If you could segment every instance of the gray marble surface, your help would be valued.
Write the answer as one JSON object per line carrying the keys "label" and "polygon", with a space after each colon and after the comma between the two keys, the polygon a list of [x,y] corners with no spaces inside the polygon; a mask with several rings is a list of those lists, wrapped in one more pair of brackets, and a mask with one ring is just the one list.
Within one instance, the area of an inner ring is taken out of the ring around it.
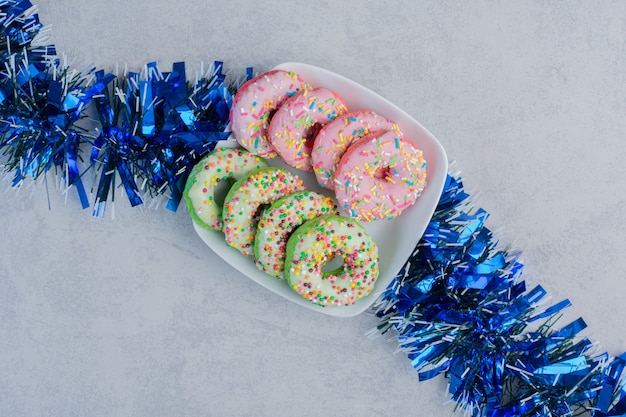
{"label": "gray marble surface", "polygon": [[[234,73],[252,65],[260,72],[282,62],[299,61],[321,66],[347,76],[382,95],[415,117],[440,140],[481,206],[491,214],[488,225],[499,232],[503,246],[522,251],[527,282],[543,285],[556,300],[570,298],[569,318],[583,317],[590,326],[585,334],[614,356],[626,351],[625,322],[626,179],[626,3],[617,1],[394,1],[320,1],[217,2],[204,0],[156,1],[123,1],[42,0],[38,2],[42,21],[51,27],[51,38],[77,69],[89,64],[112,71],[118,62],[135,69],[154,59],[166,70],[172,62],[183,60],[190,66],[219,59]],[[304,309],[261,288],[214,255],[199,239],[184,208],[174,214],[161,208],[130,208],[119,190],[114,218],[93,219],[90,210],[81,210],[75,194],[61,195],[50,185],[49,202],[44,184],[28,184],[17,192],[3,179],[0,216],[0,416],[450,416],[455,406],[448,402],[443,378],[420,384],[409,362],[388,337],[368,338],[365,334],[378,322],[369,314],[341,320]]]}

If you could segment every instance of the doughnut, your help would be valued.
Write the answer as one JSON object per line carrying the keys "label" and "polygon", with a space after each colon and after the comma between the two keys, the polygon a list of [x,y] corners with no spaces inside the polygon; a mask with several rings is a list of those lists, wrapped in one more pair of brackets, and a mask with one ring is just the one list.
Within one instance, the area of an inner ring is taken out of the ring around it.
{"label": "doughnut", "polygon": [[426,171],[427,165],[422,153],[413,143],[392,130],[380,134],[376,133],[370,134],[353,143],[341,158],[335,173],[335,193],[339,206],[352,217],[368,222],[381,219],[392,219],[415,202],[426,185]]}
{"label": "doughnut", "polygon": [[312,169],[310,159],[313,139],[319,128],[347,111],[343,98],[336,93],[325,88],[317,88],[311,91],[304,90],[284,102],[272,117],[269,125],[268,134],[270,143],[286,164],[295,168],[307,171]]}
{"label": "doughnut", "polygon": [[[378,249],[376,245],[360,224],[348,217],[329,214],[309,220],[295,230],[288,240],[286,249],[285,274],[289,286],[309,301],[320,306],[340,306],[354,304],[357,300],[370,294],[379,273]],[[324,265],[337,255],[343,258],[343,265],[330,272],[323,272]]]}
{"label": "doughnut", "polygon": [[335,203],[333,199],[312,191],[306,190],[290,194],[275,201],[264,211],[258,223],[254,246],[255,262],[260,270],[274,277],[284,278],[283,269],[285,258],[285,250],[288,237],[297,227],[306,221],[318,216],[328,214],[338,214]]}
{"label": "doughnut", "polygon": [[222,214],[223,222],[223,230],[227,244],[237,249],[246,256],[252,256],[258,220],[264,206],[279,198],[297,191],[305,190],[305,186],[302,180],[285,169],[277,167],[267,167],[254,170],[234,184],[229,191],[224,202]]}
{"label": "doughnut", "polygon": [[273,70],[264,73],[244,83],[238,90],[234,97],[230,113],[231,130],[239,144],[251,152],[260,156],[268,158],[276,157],[276,153],[269,143],[267,136],[267,129],[272,113],[290,97],[301,91],[311,90],[310,86],[294,72],[289,72],[281,70]]}
{"label": "doughnut", "polygon": [[334,189],[332,177],[342,155],[354,141],[370,133],[393,130],[400,134],[398,125],[370,110],[360,110],[343,114],[321,128],[314,140],[312,147],[311,162],[317,181],[322,188]]}
{"label": "doughnut", "polygon": [[218,148],[205,156],[194,166],[186,183],[183,195],[189,212],[192,218],[198,225],[210,230],[222,230],[222,206],[215,200],[215,191],[220,183],[225,180],[233,182],[242,178],[254,169],[260,168],[268,165],[267,161],[242,149]]}

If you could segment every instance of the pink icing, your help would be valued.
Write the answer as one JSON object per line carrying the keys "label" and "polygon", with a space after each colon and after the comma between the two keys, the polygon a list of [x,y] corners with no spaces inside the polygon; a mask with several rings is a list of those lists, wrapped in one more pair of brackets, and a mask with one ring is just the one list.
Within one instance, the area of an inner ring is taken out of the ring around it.
{"label": "pink icing", "polygon": [[334,189],[333,175],[341,157],[353,142],[370,133],[394,130],[399,134],[399,129],[397,125],[384,117],[369,110],[361,110],[346,113],[322,127],[315,138],[312,146],[311,161],[316,178],[320,186],[330,189]]}
{"label": "pink icing", "polygon": [[422,153],[412,142],[391,130],[381,134],[377,133],[370,134],[353,143],[342,157],[335,173],[335,193],[340,207],[351,216],[367,222],[382,219],[392,219],[416,201],[426,184],[426,171],[427,165]]}
{"label": "pink icing", "polygon": [[310,160],[313,138],[320,127],[328,123],[347,111],[343,98],[336,93],[325,88],[318,88],[311,91],[304,90],[286,101],[272,117],[269,127],[269,139],[273,147],[286,164],[298,169],[307,171],[312,169]]}
{"label": "pink icing", "polygon": [[253,154],[268,158],[272,158],[277,155],[267,138],[267,130],[272,113],[290,97],[303,90],[311,90],[310,86],[295,73],[281,70],[272,70],[256,77],[243,84],[239,89],[233,100],[230,115],[232,133],[240,144]]}

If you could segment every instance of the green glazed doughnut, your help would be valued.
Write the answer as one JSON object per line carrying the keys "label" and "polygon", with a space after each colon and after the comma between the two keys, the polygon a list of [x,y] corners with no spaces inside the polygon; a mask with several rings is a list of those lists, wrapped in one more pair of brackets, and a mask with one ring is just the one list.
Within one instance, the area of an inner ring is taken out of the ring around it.
{"label": "green glazed doughnut", "polygon": [[224,202],[222,213],[223,223],[223,230],[227,244],[237,249],[246,256],[254,256],[254,241],[259,217],[264,206],[288,194],[306,189],[301,179],[284,168],[274,167],[266,167],[254,170],[234,184],[229,191]]}
{"label": "green glazed doughnut", "polygon": [[185,202],[191,217],[198,225],[210,230],[222,230],[222,207],[215,199],[215,191],[221,181],[236,181],[244,177],[251,171],[268,165],[267,161],[242,149],[218,148],[205,156],[195,165],[190,174],[186,183],[184,193]]}
{"label": "green glazed doughnut", "polygon": [[297,227],[306,221],[318,216],[328,214],[339,214],[333,199],[313,191],[306,190],[290,194],[277,200],[265,209],[258,223],[254,246],[255,262],[260,270],[272,276],[280,278],[284,277],[283,270],[285,258],[285,250],[288,237]]}
{"label": "green glazed doughnut", "polygon": [[[354,220],[343,216],[331,215],[324,215],[305,222],[292,233],[287,243],[285,265],[285,276],[290,287],[312,303],[322,306],[345,306],[353,304],[359,299],[370,294],[379,273],[378,247],[361,225]],[[344,265],[330,272],[324,272],[322,267],[336,256],[342,256]]]}

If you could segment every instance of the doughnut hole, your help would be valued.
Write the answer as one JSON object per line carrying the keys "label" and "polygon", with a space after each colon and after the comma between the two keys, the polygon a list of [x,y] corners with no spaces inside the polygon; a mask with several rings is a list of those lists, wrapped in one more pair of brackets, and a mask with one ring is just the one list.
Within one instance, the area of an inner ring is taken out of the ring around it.
{"label": "doughnut hole", "polygon": [[257,224],[266,208],[270,207],[270,203],[263,203],[258,206],[252,215],[252,219],[256,222],[257,222]]}
{"label": "doughnut hole", "polygon": [[304,133],[303,134],[305,141],[305,145],[309,153],[312,149],[314,140],[318,134],[321,129],[323,125],[319,123],[314,123],[313,125],[305,129]]}
{"label": "doughnut hole", "polygon": [[333,253],[329,257],[325,264],[321,268],[323,276],[338,275],[342,273],[344,267],[345,261],[344,257],[340,254]]}
{"label": "doughnut hole", "polygon": [[232,178],[226,179],[221,179],[217,178],[217,185],[214,189],[214,202],[220,206],[223,206],[226,196],[228,192],[232,186],[236,181]]}
{"label": "doughnut hole", "polygon": [[276,108],[272,108],[267,114],[267,120],[266,118],[268,125],[269,123],[269,121],[271,121],[273,117],[276,113],[278,109]]}
{"label": "doughnut hole", "polygon": [[373,176],[376,179],[382,181],[387,180],[387,178],[393,178],[393,172],[391,167],[387,165],[385,166],[380,167],[374,171]]}

